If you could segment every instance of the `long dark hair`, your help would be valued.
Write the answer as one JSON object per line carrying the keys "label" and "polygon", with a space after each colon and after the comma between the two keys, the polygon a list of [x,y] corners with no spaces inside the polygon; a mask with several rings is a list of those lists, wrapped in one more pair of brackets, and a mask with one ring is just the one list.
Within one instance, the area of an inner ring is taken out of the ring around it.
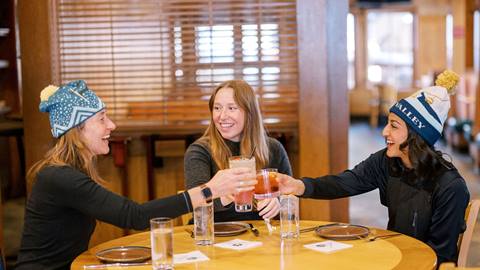
{"label": "long dark hair", "polygon": [[407,169],[402,163],[399,158],[390,159],[389,166],[393,176],[407,175],[406,179],[409,183],[416,186],[420,186],[427,189],[433,189],[435,185],[435,181],[445,170],[449,170],[454,168],[453,164],[445,159],[444,158],[444,153],[435,149],[433,146],[428,145],[425,140],[407,125],[408,131],[408,136],[405,142],[400,145],[400,150],[405,151],[408,146],[408,156],[412,166],[412,169]]}

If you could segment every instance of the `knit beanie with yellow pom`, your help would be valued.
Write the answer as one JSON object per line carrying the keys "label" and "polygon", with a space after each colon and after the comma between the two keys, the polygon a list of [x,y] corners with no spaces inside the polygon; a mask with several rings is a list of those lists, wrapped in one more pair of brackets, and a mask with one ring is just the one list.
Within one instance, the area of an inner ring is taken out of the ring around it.
{"label": "knit beanie with yellow pom", "polygon": [[447,117],[450,106],[450,95],[454,95],[454,91],[459,79],[458,75],[452,71],[446,70],[440,74],[435,82],[435,86],[424,88],[407,98],[400,100],[390,108],[390,112],[394,113],[401,118],[414,130],[431,146],[440,138],[443,130],[443,126]]}
{"label": "knit beanie with yellow pom", "polygon": [[87,84],[82,80],[78,80],[70,82],[59,87],[50,85],[43,89],[40,95],[41,101],[39,107],[41,112],[48,112],[51,126],[51,131],[54,137],[58,138],[64,134],[70,129],[79,125],[98,112],[105,108],[104,104],[96,94],[88,88]]}

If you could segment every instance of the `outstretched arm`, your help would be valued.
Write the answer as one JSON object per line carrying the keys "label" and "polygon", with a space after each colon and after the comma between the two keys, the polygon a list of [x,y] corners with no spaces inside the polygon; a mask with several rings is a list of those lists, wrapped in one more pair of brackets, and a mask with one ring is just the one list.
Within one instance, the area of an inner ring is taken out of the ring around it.
{"label": "outstretched arm", "polygon": [[315,178],[311,178],[305,177],[300,180],[280,174],[278,179],[281,192],[285,194],[292,194],[309,198],[324,199],[333,199],[356,195],[370,191],[377,188],[384,188],[387,176],[388,176],[387,169],[386,158],[384,154],[384,150],[373,154],[368,158],[360,163],[351,170],[347,170],[337,175],[327,175]]}

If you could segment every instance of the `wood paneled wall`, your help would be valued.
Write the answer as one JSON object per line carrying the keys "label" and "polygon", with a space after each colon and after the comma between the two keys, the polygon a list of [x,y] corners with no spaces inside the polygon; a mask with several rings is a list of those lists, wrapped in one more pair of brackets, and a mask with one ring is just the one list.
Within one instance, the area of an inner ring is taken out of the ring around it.
{"label": "wood paneled wall", "polygon": [[452,61],[452,69],[459,74],[464,74],[466,67],[466,28],[466,17],[468,4],[467,3],[471,0],[455,0],[455,4],[451,4],[451,12],[453,16],[453,28],[454,33],[453,42],[453,47],[454,53]]}
{"label": "wood paneled wall", "polygon": [[[348,110],[347,79],[346,18],[348,10],[348,0],[298,0],[297,5],[297,23],[298,31],[300,100],[299,105],[299,161],[300,175],[313,177],[333,173],[338,173],[346,169],[348,165],[348,127],[349,123]],[[310,200],[302,199],[301,206],[301,219],[348,221],[348,199],[330,201]]]}
{"label": "wood paneled wall", "polygon": [[418,14],[417,19],[417,29],[418,35],[417,44],[415,44],[416,50],[416,61],[417,68],[415,68],[415,72],[417,72],[416,78],[420,78],[421,76],[429,73],[430,72],[436,71],[444,69],[447,65],[446,31],[446,14]]}
{"label": "wood paneled wall", "polygon": [[367,13],[365,9],[351,9],[351,11],[354,15],[355,21],[355,59],[355,82],[356,88],[361,89],[367,89],[367,73],[368,69],[367,56],[368,51],[367,44]]}

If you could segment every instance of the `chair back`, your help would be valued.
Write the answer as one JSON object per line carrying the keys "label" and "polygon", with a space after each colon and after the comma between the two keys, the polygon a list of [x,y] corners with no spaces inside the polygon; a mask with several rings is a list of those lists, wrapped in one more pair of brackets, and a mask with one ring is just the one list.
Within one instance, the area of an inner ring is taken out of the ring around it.
{"label": "chair back", "polygon": [[471,267],[473,268],[467,267],[456,267],[454,263],[450,262],[445,262],[440,265],[439,270],[480,270],[480,267]]}
{"label": "chair back", "polygon": [[392,85],[386,84],[379,84],[378,87],[379,92],[380,108],[380,114],[385,115],[383,116],[388,116],[390,108],[397,102],[398,94],[396,87],[395,89]]}
{"label": "chair back", "polygon": [[6,270],[6,265],[5,260],[2,249],[0,246],[0,270]]}
{"label": "chair back", "polygon": [[475,226],[480,207],[480,200],[472,200],[469,204],[465,212],[466,228],[465,232],[461,236],[459,242],[459,250],[458,259],[457,263],[458,267],[465,267],[467,262],[467,258],[472,239]]}

